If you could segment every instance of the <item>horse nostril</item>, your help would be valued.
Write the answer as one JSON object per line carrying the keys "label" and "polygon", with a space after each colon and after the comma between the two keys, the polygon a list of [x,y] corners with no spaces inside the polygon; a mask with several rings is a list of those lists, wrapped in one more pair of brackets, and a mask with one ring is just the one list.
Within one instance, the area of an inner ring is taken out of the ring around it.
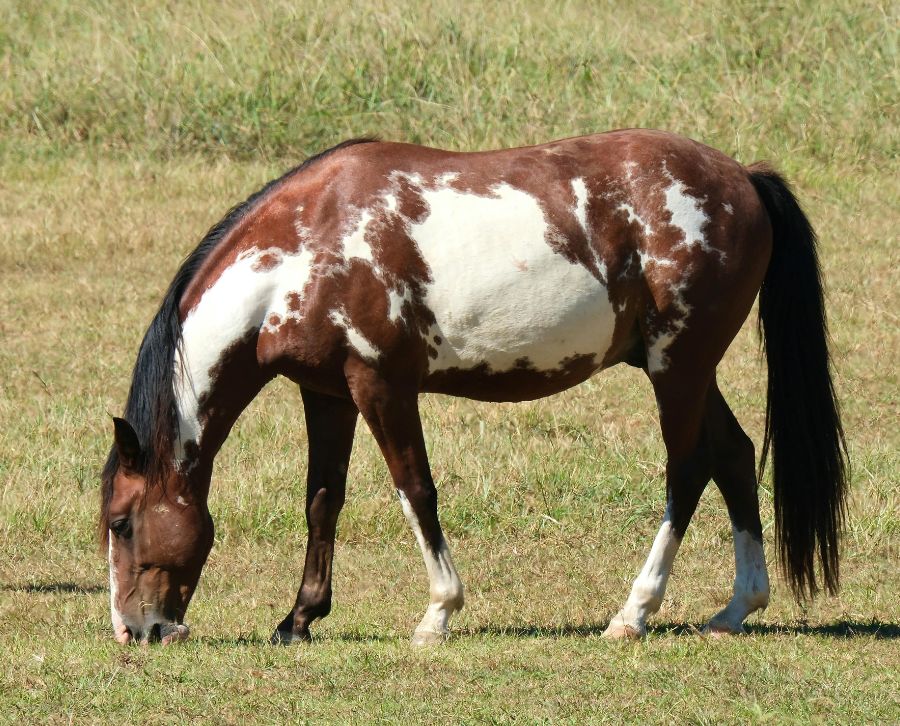
{"label": "horse nostril", "polygon": [[161,638],[161,626],[159,623],[155,623],[151,628],[148,634],[148,638],[147,638],[149,642],[158,642]]}

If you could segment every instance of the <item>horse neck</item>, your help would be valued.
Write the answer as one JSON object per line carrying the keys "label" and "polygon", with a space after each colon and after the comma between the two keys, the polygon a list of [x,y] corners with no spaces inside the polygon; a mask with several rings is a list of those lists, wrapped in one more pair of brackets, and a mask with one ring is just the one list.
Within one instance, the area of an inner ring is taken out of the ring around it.
{"label": "horse neck", "polygon": [[256,348],[260,321],[243,319],[236,308],[243,303],[238,299],[205,294],[183,321],[181,345],[175,359],[175,389],[179,423],[179,438],[175,457],[182,465],[200,463],[210,466],[240,414],[272,377],[258,364]]}

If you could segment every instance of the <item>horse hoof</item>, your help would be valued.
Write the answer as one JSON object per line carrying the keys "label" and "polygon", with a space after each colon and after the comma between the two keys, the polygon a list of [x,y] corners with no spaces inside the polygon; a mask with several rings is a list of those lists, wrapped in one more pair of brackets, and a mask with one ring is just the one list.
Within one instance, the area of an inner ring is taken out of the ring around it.
{"label": "horse hoof", "polygon": [[603,638],[609,640],[638,640],[644,637],[645,631],[635,626],[619,621],[613,620],[605,630],[602,635]]}
{"label": "horse hoof", "polygon": [[702,629],[701,633],[708,637],[717,638],[741,635],[745,633],[742,623],[736,627],[730,624],[722,622],[711,621]]}
{"label": "horse hoof", "polygon": [[431,631],[415,631],[412,636],[411,643],[414,647],[433,647],[441,644],[445,642],[449,636],[449,633],[442,633]]}
{"label": "horse hoof", "polygon": [[311,636],[308,631],[297,633],[289,631],[276,630],[270,638],[271,645],[279,645],[286,646],[311,642]]}

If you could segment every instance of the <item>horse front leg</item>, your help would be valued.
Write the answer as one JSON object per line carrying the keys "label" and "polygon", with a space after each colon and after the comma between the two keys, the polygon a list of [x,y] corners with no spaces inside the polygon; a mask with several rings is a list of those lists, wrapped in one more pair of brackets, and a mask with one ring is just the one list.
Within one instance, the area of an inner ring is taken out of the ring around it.
{"label": "horse front leg", "polygon": [[463,587],[453,563],[449,548],[442,532],[437,513],[437,494],[430,471],[417,403],[418,391],[390,385],[371,369],[362,368],[347,377],[354,399],[381,449],[396,487],[403,511],[414,533],[424,559],[429,579],[430,601],[425,614],[412,636],[413,646],[440,644],[449,634],[449,619],[464,606]]}
{"label": "horse front leg", "polygon": [[302,581],[294,606],[278,627],[272,637],[273,643],[286,643],[311,640],[309,626],[315,619],[327,616],[331,609],[332,589],[332,566],[337,520],[344,502],[346,480],[358,411],[353,402],[323,395],[301,388],[309,443],[306,510],[308,529],[308,540]]}

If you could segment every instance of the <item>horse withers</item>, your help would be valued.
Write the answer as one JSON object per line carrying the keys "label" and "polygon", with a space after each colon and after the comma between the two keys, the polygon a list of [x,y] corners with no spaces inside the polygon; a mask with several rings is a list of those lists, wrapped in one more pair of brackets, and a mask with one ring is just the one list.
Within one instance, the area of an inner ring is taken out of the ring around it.
{"label": "horse withers", "polygon": [[487,401],[522,401],[558,393],[622,361],[644,369],[655,392],[666,453],[667,508],[658,535],[626,601],[605,632],[610,637],[640,637],[660,604],[679,545],[707,481],[714,480],[725,500],[733,527],[736,573],[732,599],[706,626],[712,632],[741,633],[744,618],[769,602],[753,447],[715,383],[717,365],[760,294],[760,324],[768,362],[768,399],[761,467],[772,452],[776,530],[781,564],[798,597],[837,588],[839,540],[845,511],[846,452],[830,371],[825,314],[814,232],[785,181],[767,166],[744,166],[703,144],[659,131],[626,130],[507,150],[465,153],[369,140],[348,141],[306,161],[229,211],[180,266],[140,346],[123,418],[115,419],[115,440],[103,473],[101,531],[109,556],[112,621],[118,641],[184,639],[189,631],[182,621],[214,538],[207,502],[214,459],[238,416],[268,381],[281,374],[300,385],[308,434],[306,563],[295,604],[272,636],[276,643],[310,639],[310,623],[330,612],[333,547],[357,418],[361,414],[384,455],[403,509],[421,548],[430,582],[430,603],[412,638],[416,644],[436,643],[447,636],[450,617],[463,606],[463,588],[441,529],[417,402],[420,392],[435,392]]}

